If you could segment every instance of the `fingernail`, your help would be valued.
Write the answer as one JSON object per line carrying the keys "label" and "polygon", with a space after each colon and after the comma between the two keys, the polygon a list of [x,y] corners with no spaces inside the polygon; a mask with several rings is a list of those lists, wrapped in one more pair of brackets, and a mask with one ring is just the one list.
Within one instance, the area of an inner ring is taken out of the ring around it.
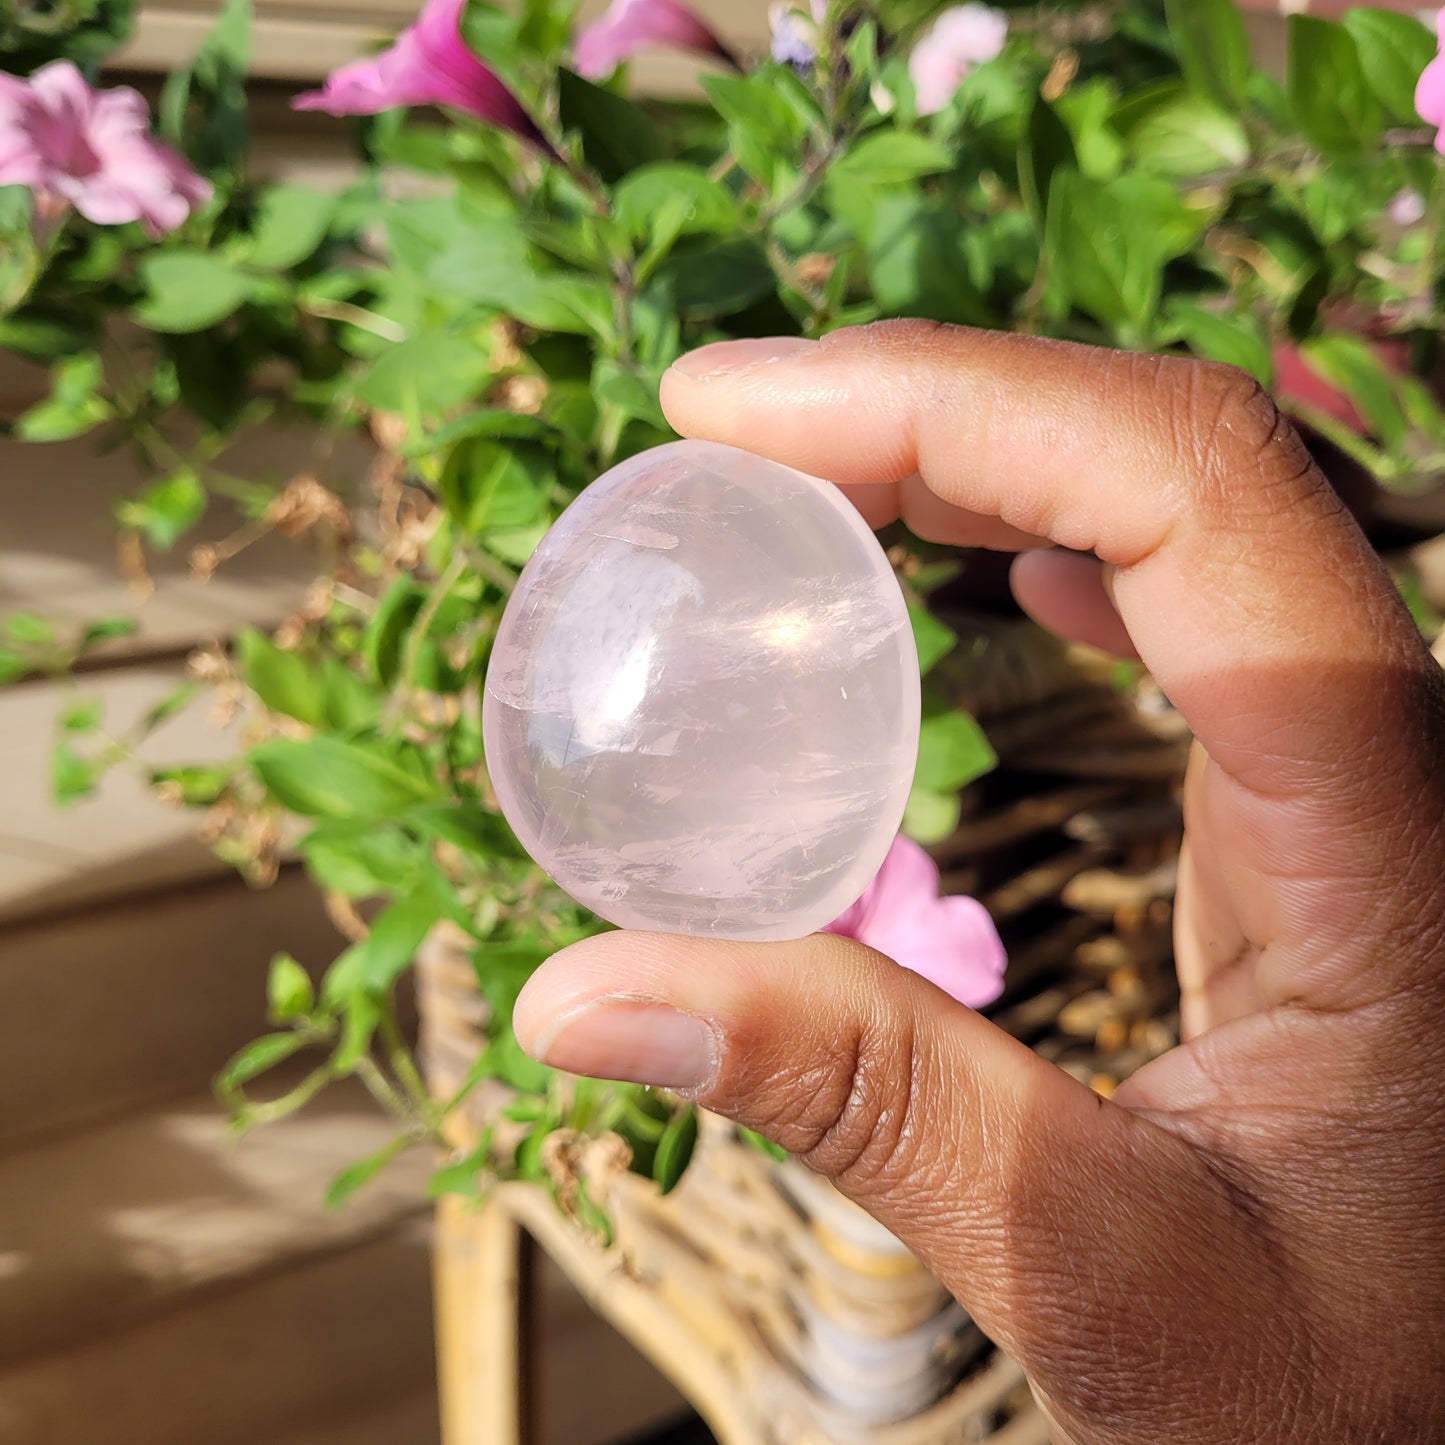
{"label": "fingernail", "polygon": [[776,337],[772,338],[751,338],[713,343],[686,354],[675,363],[673,369],[692,379],[714,378],[773,363],[815,347],[817,342],[797,337]]}
{"label": "fingernail", "polygon": [[701,1088],[712,1077],[721,1043],[714,1029],[700,1018],[657,1003],[615,998],[599,1000],[562,1017],[527,1050],[542,1063],[565,1072],[614,1081],[638,1083],[682,1091]]}

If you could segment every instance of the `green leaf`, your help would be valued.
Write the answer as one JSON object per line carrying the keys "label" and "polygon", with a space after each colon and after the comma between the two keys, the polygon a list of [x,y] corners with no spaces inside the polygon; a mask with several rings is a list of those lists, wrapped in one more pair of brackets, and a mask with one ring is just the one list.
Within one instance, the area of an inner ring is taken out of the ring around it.
{"label": "green leaf", "polygon": [[666,1127],[658,1143],[652,1170],[653,1177],[663,1195],[671,1193],[680,1182],[693,1155],[698,1137],[698,1120],[696,1107],[689,1105],[680,1108]]}
{"label": "green leaf", "polygon": [[1360,63],[1369,86],[1392,120],[1403,125],[1415,125],[1419,120],[1415,107],[1416,86],[1424,70],[1436,58],[1437,38],[1416,17],[1376,8],[1363,8],[1347,11],[1342,22],[1357,46]]}
{"label": "green leaf", "polygon": [[751,237],[737,236],[677,247],[656,273],[656,284],[669,290],[676,308],[693,320],[732,316],[776,292],[776,278],[761,243]]}
{"label": "green leaf", "polygon": [[93,732],[100,726],[102,718],[102,702],[98,699],[83,699],[72,704],[65,709],[61,717],[61,727],[66,732],[74,734],[83,734]]}
{"label": "green leaf", "polygon": [[200,695],[201,689],[197,683],[183,683],[167,694],[147,711],[139,726],[142,736],[148,736],[164,723],[184,710]]}
{"label": "green leaf", "polygon": [[191,64],[173,72],[165,84],[158,109],[162,134],[199,164],[203,172],[240,169],[250,139],[245,82],[251,54],[252,0],[224,0],[218,19],[202,43]]}
{"label": "green leaf", "polygon": [[1251,68],[1248,34],[1233,0],[1164,0],[1169,29],[1181,67],[1190,86],[1230,111],[1240,111],[1245,105]]}
{"label": "green leaf", "polygon": [[382,595],[363,636],[361,654],[379,685],[389,691],[398,678],[407,635],[424,602],[425,593],[410,576],[402,575]]}
{"label": "green leaf", "polygon": [[63,806],[74,803],[93,794],[97,788],[101,772],[99,765],[79,753],[69,742],[59,741],[52,750],[51,765],[52,792],[56,802]]}
{"label": "green leaf", "polygon": [[4,631],[17,642],[29,646],[43,647],[51,645],[56,640],[56,630],[51,622],[37,614],[22,612],[7,614],[3,621]]}
{"label": "green leaf", "polygon": [[875,299],[884,315],[915,317],[943,322],[986,326],[996,319],[971,276],[964,249],[962,221],[955,207],[925,195],[904,193],[881,195],[871,209],[870,233],[866,241],[868,276]]}
{"label": "green leaf", "polygon": [[424,806],[405,815],[404,821],[436,839],[447,842],[473,857],[488,860],[500,857],[527,862],[528,856],[504,818],[472,804],[450,802]]}
{"label": "green leaf", "polygon": [[327,654],[320,659],[322,695],[325,724],[331,729],[342,732],[354,732],[370,728],[376,723],[381,711],[382,697],[372,684],[342,658]]}
{"label": "green leaf", "polygon": [[325,1198],[327,1209],[337,1209],[361,1188],[373,1179],[411,1145],[412,1141],[407,1135],[400,1135],[373,1154],[348,1166],[337,1174],[329,1185]]}
{"label": "green leaf", "polygon": [[199,250],[176,249],[145,255],[140,262],[140,275],[148,297],[135,311],[139,322],[159,332],[186,333],[212,328],[235,312],[250,297],[255,283],[251,278],[215,254]]}
{"label": "green leaf", "polygon": [[209,767],[176,767],[153,769],[147,779],[152,788],[169,787],[179,790],[181,802],[188,807],[209,807],[215,804],[233,780],[234,768],[228,764]]}
{"label": "green leaf", "polygon": [[796,109],[771,81],[767,72],[760,71],[751,76],[721,74],[703,76],[703,89],[724,120],[781,146],[796,141],[802,134],[803,122]]}
{"label": "green leaf", "polygon": [[493,530],[523,527],[537,520],[546,509],[546,486],[554,469],[545,449],[535,444],[501,442],[476,436],[455,446],[442,473],[440,492],[448,513],[467,536],[480,537]]}
{"label": "green leaf", "polygon": [[921,731],[915,786],[926,791],[943,793],[955,791],[991,771],[997,765],[997,757],[980,726],[967,713],[926,705]]}
{"label": "green leaf", "polygon": [[659,230],[673,229],[675,236],[695,234],[731,234],[739,224],[738,202],[722,183],[713,179],[703,168],[684,163],[663,161],[642,167],[626,177],[617,187],[614,202],[614,218],[636,241],[652,242]]}
{"label": "green leaf", "polygon": [[[70,316],[46,314],[31,308],[24,313],[0,317],[0,346],[18,353],[36,362],[52,363],[93,346],[96,340],[93,328]],[[28,197],[29,192],[18,186],[0,188],[0,195],[12,192]],[[0,232],[14,233],[18,226],[13,227],[0,218]],[[28,225],[28,214],[20,224]]]}
{"label": "green leaf", "polygon": [[509,943],[483,943],[474,950],[472,956],[479,988],[491,1009],[491,1021],[488,1027],[488,1043],[483,1062],[487,1076],[497,1078],[525,1094],[544,1093],[552,1076],[550,1071],[522,1052],[510,1025],[515,1002],[526,981],[552,950],[535,941],[517,941]]}
{"label": "green leaf", "polygon": [[324,726],[326,720],[322,673],[314,663],[302,658],[299,654],[282,650],[269,638],[254,629],[245,629],[236,638],[235,649],[243,679],[266,707],[314,727]]}
{"label": "green leaf", "polygon": [[411,197],[382,206],[379,219],[385,231],[387,259],[394,269],[434,285],[438,279],[436,268],[444,262],[456,266],[460,274],[448,278],[453,288],[461,288],[468,299],[474,299],[463,283],[471,276],[489,285],[512,283],[513,273],[530,271],[531,251],[516,214],[501,214],[477,203],[472,195],[456,192],[441,196]]}
{"label": "green leaf", "polygon": [[952,651],[959,641],[958,635],[935,617],[923,606],[912,604],[908,608],[919,656],[920,671],[925,676],[946,656]]}
{"label": "green leaf", "polygon": [[159,550],[168,550],[200,520],[207,507],[208,495],[198,476],[190,469],[183,469],[143,491],[138,498],[121,502],[116,506],[116,516],[121,525],[141,533]]}
{"label": "green leaf", "polygon": [[41,65],[61,58],[72,62],[89,75],[128,41],[132,32],[136,0],[69,0],[63,7],[10,1],[0,8],[0,49],[4,55],[4,69],[14,75],[29,75]]}
{"label": "green leaf", "polygon": [[593,393],[599,402],[615,407],[627,418],[640,420],[666,433],[671,433],[671,428],[661,409],[656,381],[642,377],[638,372],[608,357],[599,357],[593,372]]}
{"label": "green leaf", "polygon": [[785,159],[799,157],[807,122],[775,82],[774,68],[768,67],[751,76],[711,75],[703,77],[702,86],[720,115],[729,123],[731,148],[743,172],[771,188]]}
{"label": "green leaf", "polygon": [[520,284],[498,307],[536,330],[562,332],[610,340],[615,330],[612,289],[606,282],[590,276],[566,274],[538,276]]}
{"label": "green leaf", "polygon": [[1311,369],[1348,396],[1369,426],[1372,434],[1389,448],[1399,448],[1408,433],[1409,423],[1399,391],[1397,378],[1392,375],[1368,341],[1354,333],[1330,332],[1301,342],[1300,350]]}
{"label": "green leaf", "polygon": [[486,350],[474,341],[458,336],[433,333],[413,337],[383,350],[357,385],[357,398],[372,408],[407,415],[437,416],[450,412],[476,396],[486,385],[491,369]]}
{"label": "green leaf", "polygon": [[1191,250],[1209,223],[1209,215],[1188,207],[1164,178],[1128,172],[1109,182],[1095,182],[1068,170],[1059,170],[1052,181],[1046,230],[1046,250],[1054,273],[1076,305],[1132,341],[1144,340],[1157,317],[1166,262]]}
{"label": "green leaf", "polygon": [[1159,85],[1125,103],[1114,113],[1114,124],[1124,137],[1131,157],[1146,168],[1171,176],[1200,176],[1245,164],[1250,154],[1249,137],[1241,121],[1209,100],[1179,86]]}
{"label": "green leaf", "polygon": [[1269,337],[1263,325],[1252,314],[1221,316],[1190,304],[1178,303],[1170,307],[1168,314],[1191,351],[1198,357],[1239,367],[1252,375],[1265,387],[1272,386],[1274,379],[1273,353]]}
{"label": "green leaf", "polygon": [[217,1079],[217,1088],[224,1093],[229,1093],[288,1059],[307,1046],[309,1041],[305,1034],[298,1032],[286,1032],[267,1035],[254,1041],[235,1054],[222,1070]]}
{"label": "green leaf", "polygon": [[1363,225],[1374,221],[1379,207],[1379,159],[1373,155],[1338,159],[1308,178],[1298,194],[1301,208],[1322,246],[1327,249],[1338,245],[1359,232]]}
{"label": "green leaf", "polygon": [[116,617],[97,620],[87,625],[78,641],[78,651],[82,654],[101,642],[120,639],[132,636],[138,631],[139,625],[136,619],[127,617]]}
{"label": "green leaf", "polygon": [[327,973],[322,990],[323,1001],[334,1008],[357,993],[383,994],[414,961],[418,949],[440,915],[437,899],[427,890],[423,889],[389,906],[372,923],[367,938],[345,951]]}
{"label": "green leaf", "polygon": [[435,788],[404,768],[383,745],[346,741],[325,734],[306,739],[273,739],[250,751],[249,764],[276,802],[302,816],[342,818],[380,818],[396,816],[433,795]]}
{"label": "green leaf", "polygon": [[15,432],[21,439],[32,442],[53,442],[67,440],[83,434],[114,414],[112,404],[103,396],[98,394],[104,380],[101,359],[97,353],[88,352],[62,360],[53,369],[51,395],[22,414],[15,424]]}
{"label": "green leaf", "polygon": [[1383,110],[1365,75],[1358,46],[1351,33],[1339,24],[1302,15],[1291,15],[1289,19],[1287,92],[1295,119],[1306,138],[1325,155],[1349,155],[1367,149],[1378,140],[1384,125]]}
{"label": "green leaf", "polygon": [[786,1150],[756,1132],[738,1125],[738,1133],[745,1143],[777,1162],[785,1161],[789,1156]]}
{"label": "green leaf", "polygon": [[428,1197],[435,1200],[449,1194],[457,1194],[473,1198],[481,1194],[481,1176],[488,1172],[492,1164],[492,1155],[494,1130],[490,1127],[484,1130],[476,1147],[460,1160],[435,1172],[428,1183]]}
{"label": "green leaf", "polygon": [[833,164],[829,174],[841,185],[860,184],[874,186],[894,186],[905,185],[922,177],[950,170],[955,160],[951,151],[935,138],[912,132],[889,130],[872,133],[857,143]]}
{"label": "green leaf", "polygon": [[1042,224],[1053,174],[1062,167],[1078,168],[1078,158],[1071,134],[1053,107],[1039,97],[1031,110],[1027,129],[1019,144],[1019,170],[1020,192],[1035,221]]}
{"label": "green leaf", "polygon": [[936,844],[950,837],[957,829],[961,816],[961,800],[957,792],[940,793],[915,787],[909,797],[902,825],[902,833],[923,845]]}
{"label": "green leaf", "polygon": [[277,953],[271,962],[267,983],[267,995],[269,1014],[273,1022],[282,1023],[309,1014],[315,1003],[314,989],[307,973],[289,953]]}
{"label": "green leaf", "polygon": [[458,443],[476,437],[522,441],[558,442],[563,437],[553,423],[541,417],[500,410],[483,409],[468,413],[440,427],[412,443],[407,450],[407,455],[433,455],[445,453]]}
{"label": "green leaf", "polygon": [[263,195],[246,260],[249,265],[262,270],[286,271],[311,257],[325,238],[336,210],[337,195],[297,185],[282,185],[267,190]]}
{"label": "green leaf", "polygon": [[559,110],[564,129],[580,136],[584,158],[604,181],[612,183],[660,157],[661,148],[656,125],[646,111],[617,93],[592,84],[564,67],[557,71]]}
{"label": "green leaf", "polygon": [[371,898],[409,889],[422,861],[422,847],[400,827],[367,819],[330,820],[317,825],[297,846],[311,877],[322,887],[356,899]]}

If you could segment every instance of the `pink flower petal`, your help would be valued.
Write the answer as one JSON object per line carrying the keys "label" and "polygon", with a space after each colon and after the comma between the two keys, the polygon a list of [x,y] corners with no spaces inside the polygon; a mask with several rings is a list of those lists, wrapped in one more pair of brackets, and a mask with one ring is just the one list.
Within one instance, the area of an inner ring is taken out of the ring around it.
{"label": "pink flower petal", "polygon": [[642,50],[655,46],[712,55],[735,65],[735,58],[713,31],[680,0],[614,0],[605,14],[578,35],[575,47],[576,71],[587,79],[604,79]]}
{"label": "pink flower petal", "polygon": [[919,41],[910,57],[909,68],[916,95],[917,110],[920,115],[934,114],[947,106],[962,83],[974,68],[995,58],[1002,52],[1008,36],[1008,20],[1006,15],[984,4],[972,3],[954,7],[940,15],[931,30]]}
{"label": "pink flower petal", "polygon": [[1006,962],[1005,950],[990,916],[981,904],[967,896],[936,899],[928,906],[910,914],[891,916],[875,927],[874,937],[866,942],[969,1007],[982,1007],[999,996]]}
{"label": "pink flower petal", "polygon": [[318,110],[339,117],[351,115],[373,114],[402,104],[385,87],[376,60],[365,60],[343,66],[331,73],[322,89],[303,93],[292,99],[292,108],[303,111]]}
{"label": "pink flower petal", "polygon": [[396,108],[426,105],[445,106],[471,115],[514,134],[545,151],[552,150],[529,114],[496,74],[473,53],[462,38],[460,24],[465,0],[428,0],[415,24],[402,32],[391,47],[374,58],[352,63],[331,73],[322,89],[295,96],[292,105],[297,110],[320,110],[336,116],[373,114]]}
{"label": "pink flower petal", "polygon": [[940,880],[938,865],[921,846],[907,837],[900,836],[894,843],[875,880],[872,890],[875,911],[884,913],[911,910],[937,899]]}
{"label": "pink flower petal", "polygon": [[149,113],[141,96],[129,87],[94,92],[74,65],[62,60],[40,68],[28,81],[0,83],[0,182],[28,184],[36,195],[36,215],[56,219],[70,204],[93,223],[110,225],[142,220],[153,237],[180,226],[194,205],[209,196],[212,188],[176,154],[149,136]]}
{"label": "pink flower petal", "polygon": [[968,1007],[980,1007],[996,998],[1001,990],[1006,954],[993,922],[982,905],[966,897],[938,897],[939,873],[936,864],[919,845],[902,836],[896,839],[878,874],[860,899],[825,931],[856,939],[925,978]]}
{"label": "pink flower petal", "polygon": [[81,123],[92,110],[93,93],[78,69],[72,62],[63,60],[50,63],[33,72],[29,82],[32,93],[40,103],[55,114],[68,116]]}
{"label": "pink flower petal", "polygon": [[90,126],[92,134],[117,142],[134,137],[145,137],[149,135],[150,117],[144,97],[129,86],[96,93]]}
{"label": "pink flower petal", "polygon": [[1435,145],[1440,154],[1445,154],[1445,6],[1437,12],[1436,25],[1439,41],[1437,57],[1424,70],[1417,85],[1415,96],[1415,108],[1424,121],[1437,127]]}

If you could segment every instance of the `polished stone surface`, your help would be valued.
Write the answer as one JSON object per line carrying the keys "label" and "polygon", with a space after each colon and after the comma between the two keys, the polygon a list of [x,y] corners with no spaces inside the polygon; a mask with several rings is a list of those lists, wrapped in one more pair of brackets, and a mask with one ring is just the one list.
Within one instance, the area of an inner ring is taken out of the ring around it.
{"label": "polished stone surface", "polygon": [[503,616],[487,678],[483,717],[488,768],[503,812],[532,856],[578,901],[621,926],[712,937],[777,941],[802,937],[831,922],[859,897],[882,863],[901,821],[916,762],[921,705],[917,655],[904,601],[883,550],[851,505],[831,485],[733,448],[688,440],[642,454],[598,479],[564,514],[527,566]]}

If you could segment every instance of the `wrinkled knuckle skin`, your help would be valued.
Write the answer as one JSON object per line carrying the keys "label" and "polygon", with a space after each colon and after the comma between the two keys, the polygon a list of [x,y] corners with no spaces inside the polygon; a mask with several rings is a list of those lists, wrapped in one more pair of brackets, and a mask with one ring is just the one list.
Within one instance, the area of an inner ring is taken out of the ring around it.
{"label": "wrinkled knuckle skin", "polygon": [[904,1022],[889,1030],[863,1027],[837,1055],[838,1066],[818,1098],[819,1114],[815,1120],[816,1136],[802,1155],[809,1167],[831,1179],[847,1179],[852,1186],[866,1185],[909,1170],[913,1123],[917,1101],[919,1066],[916,1031]]}
{"label": "wrinkled knuckle skin", "polygon": [[[887,1027],[862,1022],[845,1029],[806,1059],[767,1062],[750,1080],[729,1080],[722,1092],[736,1102],[746,1099],[751,1123],[824,1176],[858,1188],[906,1177],[914,1162],[920,1066],[913,1027],[892,1020]],[[725,1106],[724,1113],[740,1112]]]}
{"label": "wrinkled knuckle skin", "polygon": [[1218,363],[1165,359],[1157,364],[1158,397],[1165,410],[1164,425],[1174,450],[1204,509],[1236,518],[1244,504],[1269,511],[1285,508],[1312,494],[1325,494],[1329,488],[1303,441],[1270,394],[1254,377],[1238,368]]}

